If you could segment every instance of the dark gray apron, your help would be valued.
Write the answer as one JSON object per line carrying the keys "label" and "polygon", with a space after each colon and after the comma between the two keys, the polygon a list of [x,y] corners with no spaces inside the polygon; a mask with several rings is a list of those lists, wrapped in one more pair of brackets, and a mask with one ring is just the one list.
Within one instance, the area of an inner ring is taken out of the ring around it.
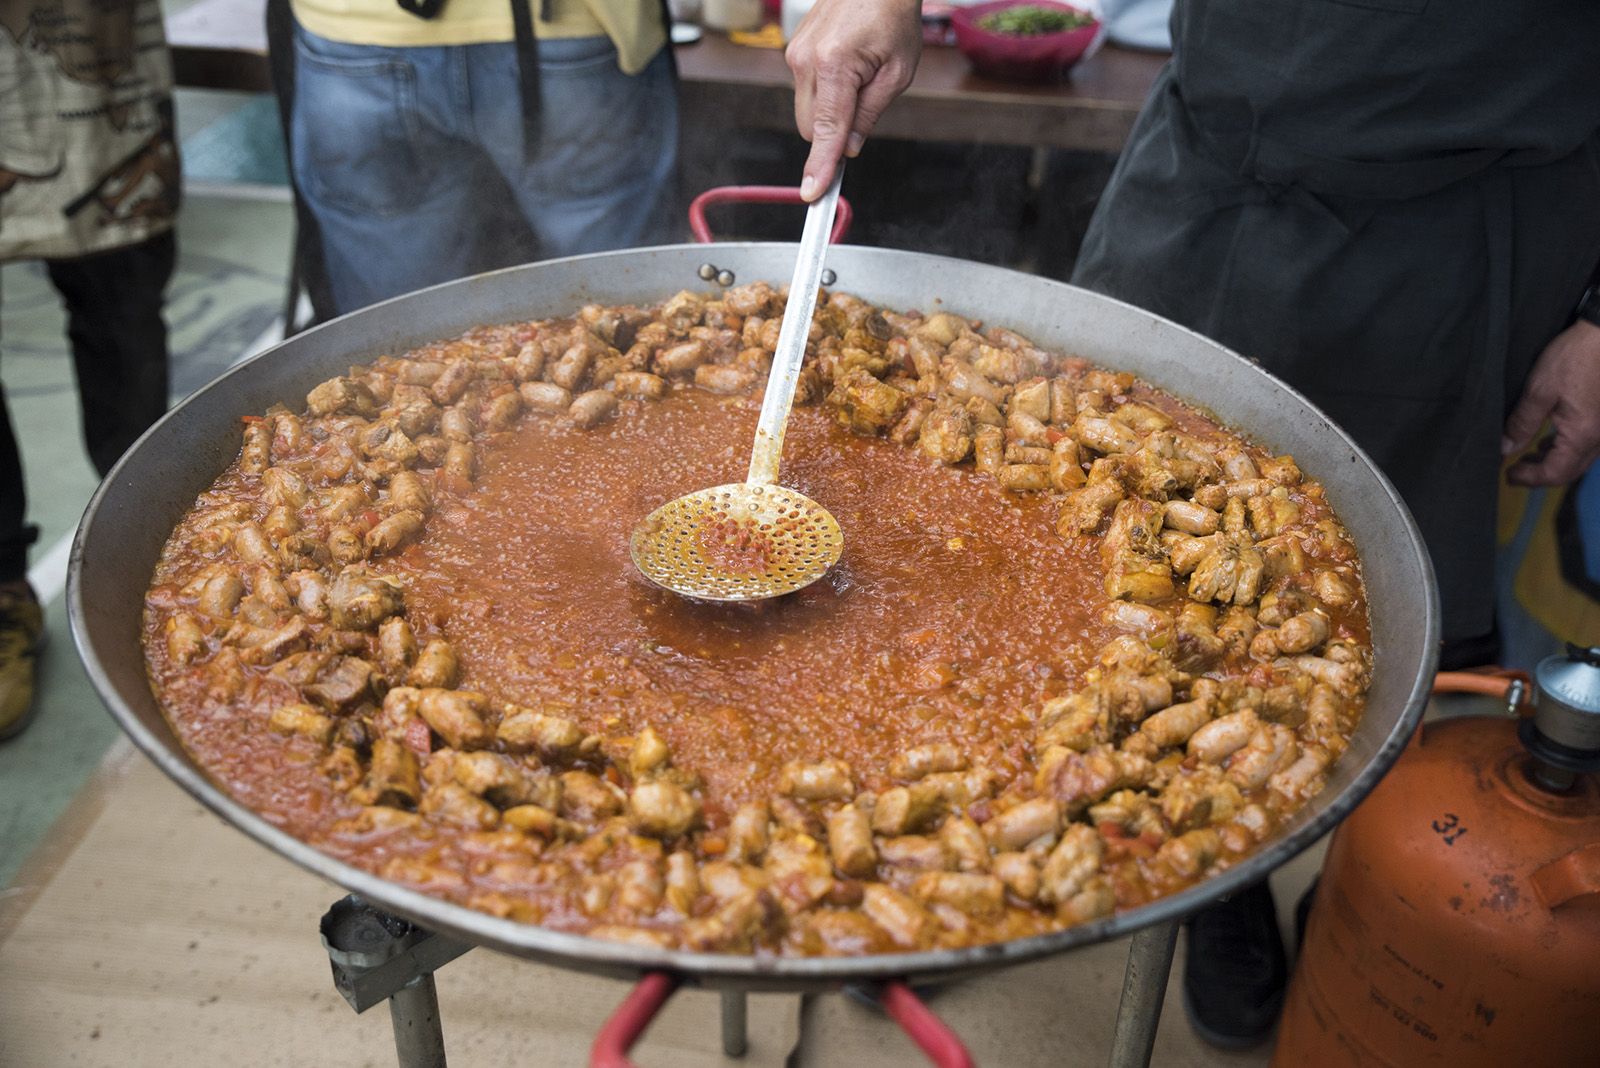
{"label": "dark gray apron", "polygon": [[1392,478],[1418,519],[1439,573],[1447,641],[1480,637],[1493,629],[1494,539],[1501,427],[1539,351],[1564,326],[1600,260],[1600,0],[1178,0],[1173,22],[1175,57],[1154,88],[1093,219],[1073,280],[1168,316],[1258,361],[1304,392],[1355,437]]}

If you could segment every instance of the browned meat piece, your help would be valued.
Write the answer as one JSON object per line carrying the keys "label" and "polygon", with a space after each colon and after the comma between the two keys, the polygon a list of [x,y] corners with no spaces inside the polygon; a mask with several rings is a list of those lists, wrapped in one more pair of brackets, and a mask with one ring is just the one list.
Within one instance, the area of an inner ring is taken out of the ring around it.
{"label": "browned meat piece", "polygon": [[1313,576],[1313,589],[1318,599],[1324,604],[1331,607],[1342,607],[1353,603],[1355,597],[1352,584],[1336,571],[1331,569],[1319,569]]}
{"label": "browned meat piece", "polygon": [[372,460],[382,460],[401,467],[415,466],[419,455],[416,447],[407,434],[392,420],[384,420],[367,427],[358,437],[358,448],[363,456]]}
{"label": "browned meat piece", "polygon": [[403,596],[400,584],[392,579],[368,574],[364,570],[347,567],[340,572],[328,592],[327,601],[333,625],[340,629],[371,630],[388,617],[402,612],[404,608]]}
{"label": "browned meat piece", "polygon": [[314,388],[307,396],[307,406],[312,416],[325,416],[341,413],[347,413],[367,418],[375,416],[379,407],[377,400],[366,386],[352,378],[335,378],[326,381]]}
{"label": "browned meat piece", "polygon": [[1006,446],[1004,456],[1005,464],[1022,464],[1047,467],[1051,464],[1053,456],[1052,450],[1040,447],[1021,445],[1013,443]]}
{"label": "browned meat piece", "polygon": [[232,544],[235,552],[242,562],[249,565],[277,564],[277,556],[261,528],[253,522],[246,522],[238,525],[234,533]]}
{"label": "browned meat piece", "polygon": [[859,434],[874,435],[885,430],[897,420],[910,400],[905,394],[881,382],[865,370],[858,367],[849,370],[836,380],[826,402],[836,409],[836,417],[842,426]]}
{"label": "browned meat piece", "polygon": [[1220,851],[1221,841],[1218,831],[1208,827],[1188,832],[1163,844],[1158,851],[1156,859],[1167,864],[1176,875],[1183,879],[1193,879],[1204,873],[1215,861]]}
{"label": "browned meat piece", "polygon": [[1194,771],[1176,776],[1161,794],[1159,803],[1162,816],[1175,833],[1181,834],[1193,829],[1211,824],[1226,822],[1243,803],[1243,798],[1238,788],[1220,775],[1213,765],[1203,765]]}
{"label": "browned meat piece", "polygon": [[1269,538],[1281,533],[1299,519],[1300,507],[1287,496],[1287,491],[1280,489],[1270,495],[1250,497],[1247,504],[1251,527],[1258,538]]}
{"label": "browned meat piece", "polygon": [[562,796],[560,806],[561,816],[585,822],[591,822],[620,814],[624,810],[625,797],[620,790],[589,772],[570,771],[561,775]]}
{"label": "browned meat piece", "polygon": [[1164,519],[1167,526],[1192,535],[1201,536],[1217,533],[1221,525],[1221,516],[1216,512],[1188,501],[1174,500],[1167,505]]}
{"label": "browned meat piece", "polygon": [[655,366],[658,373],[663,376],[684,375],[690,374],[709,359],[708,347],[704,341],[696,340],[672,346],[657,353],[655,357]]}
{"label": "browned meat piece", "polygon": [[901,835],[927,828],[944,810],[944,800],[937,788],[924,783],[916,783],[909,787],[894,787],[878,795],[871,815],[872,829],[884,835]]}
{"label": "browned meat piece", "polygon": [[1259,552],[1252,547],[1242,547],[1231,541],[1224,541],[1210,551],[1195,567],[1190,576],[1188,587],[1188,596],[1197,601],[1214,601],[1244,605],[1254,602],[1259,595],[1266,565]]}
{"label": "browned meat piece", "polygon": [[469,829],[488,830],[498,825],[500,818],[499,810],[452,781],[427,787],[417,811],[436,820]]}
{"label": "browned meat piece", "polygon": [[643,834],[664,839],[676,838],[686,833],[700,819],[701,805],[685,788],[665,779],[657,779],[641,783],[634,788],[629,798],[629,809],[633,825]]}
{"label": "browned meat piece", "polygon": [[1158,536],[1161,531],[1166,505],[1138,498],[1120,500],[1115,507],[1111,522],[1099,545],[1099,553],[1102,561],[1110,569],[1119,559],[1130,555],[1150,559],[1163,557],[1163,549]]}
{"label": "browned meat piece", "polygon": [[594,363],[595,353],[587,344],[574,344],[565,351],[547,371],[547,377],[550,382],[569,391],[576,391],[582,386]]}
{"label": "browned meat piece", "polygon": [[227,619],[233,616],[245,591],[244,583],[238,574],[231,570],[221,569],[202,585],[196,604],[198,610],[208,616],[218,619]]}
{"label": "browned meat piece", "polygon": [[433,731],[445,740],[446,744],[457,749],[481,748],[490,744],[495,735],[485,720],[488,709],[488,700],[483,694],[471,691],[462,691],[428,688],[421,691],[417,708],[418,713]]}
{"label": "browned meat piece", "polygon": [[1043,491],[1050,488],[1049,466],[1036,464],[1003,464],[994,472],[1001,487],[1009,492],[1018,493]]}
{"label": "browned meat piece", "polygon": [[1158,748],[1184,745],[1192,735],[1210,721],[1212,713],[1212,703],[1204,700],[1193,700],[1166,708],[1151,715],[1140,724],[1140,733]]}
{"label": "browned meat piece", "polygon": [[417,656],[418,648],[414,633],[409,623],[403,617],[391,617],[380,624],[378,632],[378,649],[379,663],[386,675],[393,680],[403,679]]}
{"label": "browned meat piece", "polygon": [[382,555],[392,553],[421,536],[424,530],[423,516],[418,512],[406,510],[398,512],[380,521],[365,536],[364,545],[372,555]]}
{"label": "browned meat piece", "polygon": [[947,806],[956,809],[962,809],[978,801],[992,797],[999,789],[998,779],[994,772],[985,767],[979,766],[960,773],[940,773],[927,776],[922,782],[937,791]]}
{"label": "browned meat piece", "polygon": [[426,516],[432,508],[431,496],[422,477],[411,471],[404,471],[395,475],[390,479],[388,487],[388,506],[400,512],[413,512],[421,516]]}
{"label": "browned meat piece", "polygon": [[929,414],[933,409],[933,401],[925,397],[921,397],[912,401],[901,417],[889,431],[888,439],[899,446],[909,446],[917,442]]}
{"label": "browned meat piece", "polygon": [[280,706],[270,714],[268,726],[275,731],[302,735],[319,744],[326,744],[332,732],[333,720],[308,704],[294,703]]}
{"label": "browned meat piece", "polygon": [[619,395],[641,399],[658,400],[666,395],[668,388],[666,379],[646,371],[619,371],[612,380],[612,386]]}
{"label": "browned meat piece", "polygon": [[1107,624],[1125,632],[1136,634],[1148,640],[1161,636],[1171,636],[1175,621],[1170,613],[1142,604],[1126,601],[1115,601],[1102,610],[1102,618]]}
{"label": "browned meat piece", "polygon": [[1104,844],[1100,836],[1093,828],[1083,824],[1072,824],[1067,827],[1058,843],[1045,860],[1040,876],[1039,900],[1048,903],[1063,903],[1074,898],[1099,871],[1104,852]]}
{"label": "browned meat piece", "polygon": [[1004,433],[999,427],[982,425],[976,428],[972,441],[975,454],[975,464],[978,470],[985,473],[997,475],[1003,463],[1004,447]]}
{"label": "browned meat piece", "polygon": [[1356,697],[1362,693],[1366,684],[1366,674],[1364,666],[1357,662],[1338,662],[1328,658],[1302,655],[1289,658],[1279,663],[1299,670],[1331,688],[1342,697]]}
{"label": "browned meat piece", "polygon": [[582,729],[571,720],[560,716],[542,713],[536,710],[507,704],[497,730],[497,737],[513,752],[536,751],[548,759],[557,760],[566,758],[578,750],[584,738]]}
{"label": "browned meat piece", "polygon": [[294,608],[311,620],[321,621],[328,617],[327,597],[328,592],[327,585],[320,571],[307,569],[291,572],[285,581],[285,588],[294,599]]}
{"label": "browned meat piece", "polygon": [[402,807],[411,807],[416,805],[421,795],[420,767],[416,754],[395,739],[380,736],[373,742],[371,765],[357,800],[361,803]]}
{"label": "browned meat piece", "polygon": [[1052,798],[1036,798],[1017,805],[993,817],[982,826],[991,847],[998,851],[1019,850],[1038,839],[1055,835],[1061,827],[1061,806]]}
{"label": "browned meat piece", "polygon": [[1079,448],[1076,442],[1068,437],[1061,437],[1051,449],[1048,461],[1050,486],[1063,492],[1077,488],[1084,484],[1086,477],[1081,465]]}
{"label": "browned meat piece", "polygon": [[778,785],[779,792],[802,800],[813,801],[849,799],[855,792],[849,765],[841,760],[831,759],[815,763],[790,762],[782,770]]}
{"label": "browned meat piece", "polygon": [[507,430],[513,427],[521,416],[524,406],[520,394],[516,391],[508,391],[495,395],[485,402],[482,411],[482,423],[485,430],[492,433]]}
{"label": "browned meat piece", "polygon": [[879,855],[882,863],[897,868],[916,871],[945,870],[953,869],[955,861],[939,839],[917,835],[907,835],[898,837],[881,839],[878,844]]}
{"label": "browned meat piece", "polygon": [[435,402],[442,407],[453,405],[460,399],[471,383],[476,370],[472,362],[460,359],[448,365],[444,372],[431,384],[430,393]]}
{"label": "browned meat piece", "polygon": [[1113,420],[1081,413],[1072,424],[1071,433],[1081,445],[1102,454],[1133,453],[1139,449],[1141,442],[1137,434],[1126,426]]}
{"label": "browned meat piece", "polygon": [[1050,418],[1050,385],[1048,380],[1043,378],[1033,378],[1019,384],[1013,391],[1008,404],[1009,411],[1021,413],[1041,422],[1048,422]]}
{"label": "browned meat piece", "polygon": [[1291,765],[1298,756],[1298,744],[1293,730],[1281,724],[1267,723],[1260,725],[1250,738],[1248,744],[1235,752],[1229,760],[1227,770],[1228,778],[1242,790],[1252,790],[1265,785],[1271,776]]}
{"label": "browned meat piece", "polygon": [[325,522],[332,523],[346,519],[371,507],[372,502],[364,484],[357,483],[352,485],[344,485],[331,488],[322,492],[317,499],[318,516]]}
{"label": "browned meat piece", "polygon": [[694,371],[694,382],[698,387],[714,393],[725,394],[736,394],[746,392],[755,383],[755,374],[747,368],[729,365],[702,364]]}
{"label": "browned meat piece", "polygon": [[835,868],[847,876],[858,878],[870,878],[876,870],[877,854],[868,817],[865,812],[853,805],[844,805],[828,816],[827,824],[828,843]]}
{"label": "browned meat piece", "polygon": [[187,665],[207,654],[209,648],[203,631],[197,619],[189,613],[178,613],[168,618],[164,626],[165,639],[169,658],[177,665]]}
{"label": "browned meat piece", "polygon": [[1118,789],[1142,787],[1150,780],[1152,772],[1150,761],[1138,755],[1114,750],[1104,746],[1098,746],[1082,754],[1060,747],[1047,749],[1041,757],[1036,775],[1036,785],[1040,792],[1061,802],[1070,812],[1080,810]]}
{"label": "browned meat piece", "polygon": [[454,442],[449,445],[442,467],[443,471],[443,485],[456,492],[463,492],[475,482],[477,475],[477,452],[472,442]]}
{"label": "browned meat piece", "polygon": [[970,764],[967,758],[954,744],[944,742],[916,746],[901,753],[891,760],[889,770],[891,777],[908,781],[922,778],[930,774],[965,770]]}
{"label": "browned meat piece", "polygon": [[930,947],[938,928],[937,922],[929,912],[912,897],[881,883],[869,883],[865,886],[861,910],[900,947],[907,949]]}
{"label": "browned meat piece", "polygon": [[961,407],[972,419],[975,427],[982,426],[992,427],[1003,431],[1005,423],[1004,417],[997,406],[992,402],[980,397],[973,396],[968,398]]}
{"label": "browned meat piece", "polygon": [[912,895],[924,901],[947,905],[975,918],[984,919],[998,917],[1004,910],[1005,885],[998,877],[986,874],[963,872],[925,872],[917,877],[912,884]]}
{"label": "browned meat piece", "polygon": [[327,553],[335,562],[350,566],[366,559],[366,547],[364,538],[365,528],[351,523],[336,525],[330,530],[326,547]]}
{"label": "browned meat piece", "polygon": [[1007,391],[990,380],[974,367],[959,359],[950,359],[944,363],[944,372],[948,394],[963,401],[975,398],[997,407],[1004,404],[1007,398]]}
{"label": "browned meat piece", "polygon": [[1298,614],[1284,621],[1279,627],[1276,634],[1276,644],[1283,653],[1292,654],[1307,653],[1324,643],[1329,636],[1329,619],[1319,611],[1306,611]]}
{"label": "browned meat piece", "polygon": [[603,390],[593,390],[576,396],[568,410],[569,417],[576,426],[583,428],[590,428],[606,420],[616,413],[619,404],[614,393]]}
{"label": "browned meat piece", "polygon": [[262,522],[263,530],[270,542],[277,543],[298,532],[302,526],[296,510],[283,506],[272,508]]}
{"label": "browned meat piece", "polygon": [[1169,652],[1175,666],[1184,671],[1199,673],[1211,670],[1220,663],[1228,648],[1224,640],[1216,631],[1217,612],[1213,606],[1190,601],[1178,608],[1174,640]]}
{"label": "browned meat piece", "polygon": [[424,387],[430,386],[448,369],[444,362],[416,359],[408,359],[400,362],[397,373],[401,384]]}
{"label": "browned meat piece", "polygon": [[303,688],[303,693],[315,703],[333,712],[344,712],[359,704],[372,698],[373,665],[361,658],[344,656],[334,658],[320,674],[315,682]]}
{"label": "browned meat piece", "polygon": [[261,476],[263,497],[271,505],[299,509],[309,500],[309,490],[304,479],[288,468],[280,467],[269,467]]}
{"label": "browned meat piece", "polygon": [[240,660],[247,665],[258,666],[275,663],[292,653],[303,650],[309,642],[309,626],[303,618],[297,616],[281,626],[271,629],[255,627],[242,623],[235,623],[223,638],[224,642],[238,647]]}
{"label": "browned meat piece", "polygon": [[1256,713],[1252,708],[1244,708],[1237,711],[1224,715],[1197,729],[1188,739],[1188,753],[1203,763],[1219,764],[1231,754],[1246,745],[1261,723]]}
{"label": "browned meat piece", "polygon": [[530,411],[544,413],[556,413],[566,411],[571,403],[571,395],[570,391],[552,383],[530,381],[522,384],[519,388],[519,394]]}
{"label": "browned meat piece", "polygon": [[1057,528],[1061,536],[1069,538],[1093,532],[1100,525],[1106,514],[1126,495],[1123,487],[1114,480],[1095,481],[1092,477],[1086,484],[1065,494]]}
{"label": "browned meat piece", "polygon": [[1269,788],[1291,802],[1303,801],[1320,790],[1323,782],[1323,773],[1332,761],[1331,754],[1321,746],[1310,744],[1301,747],[1299,756],[1294,762],[1272,774],[1268,781]]}
{"label": "browned meat piece", "polygon": [[730,820],[726,836],[728,844],[727,857],[731,860],[752,863],[759,862],[768,844],[769,807],[765,802],[751,802],[740,807]]}
{"label": "browned meat piece", "polygon": [[989,866],[990,851],[988,842],[979,825],[971,818],[962,814],[953,814],[939,826],[938,837],[946,851],[955,861],[960,871],[986,871]]}
{"label": "browned meat piece", "polygon": [[272,461],[271,452],[272,432],[266,421],[250,420],[245,423],[240,460],[240,470],[247,474],[260,475],[267,470]]}

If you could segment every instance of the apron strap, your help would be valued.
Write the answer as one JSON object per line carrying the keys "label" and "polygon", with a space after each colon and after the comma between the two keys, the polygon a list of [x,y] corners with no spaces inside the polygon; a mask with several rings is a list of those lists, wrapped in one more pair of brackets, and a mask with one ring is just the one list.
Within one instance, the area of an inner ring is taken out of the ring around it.
{"label": "apron strap", "polygon": [[[537,40],[531,6],[533,0],[511,0],[518,74],[519,100],[522,120],[523,156],[525,164],[530,165],[537,159],[541,136],[541,89]],[[552,0],[539,0],[539,18],[549,22],[551,17]]]}

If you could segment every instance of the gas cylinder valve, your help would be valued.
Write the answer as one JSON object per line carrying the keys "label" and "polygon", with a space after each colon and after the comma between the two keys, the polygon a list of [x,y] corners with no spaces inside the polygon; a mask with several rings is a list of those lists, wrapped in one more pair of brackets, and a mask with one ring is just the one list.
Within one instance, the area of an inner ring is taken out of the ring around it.
{"label": "gas cylinder valve", "polygon": [[1542,787],[1559,792],[1571,788],[1578,773],[1600,772],[1600,647],[1585,647],[1569,644],[1565,656],[1555,655],[1543,659],[1535,669],[1535,714],[1521,723],[1517,736],[1534,759],[1534,778]]}

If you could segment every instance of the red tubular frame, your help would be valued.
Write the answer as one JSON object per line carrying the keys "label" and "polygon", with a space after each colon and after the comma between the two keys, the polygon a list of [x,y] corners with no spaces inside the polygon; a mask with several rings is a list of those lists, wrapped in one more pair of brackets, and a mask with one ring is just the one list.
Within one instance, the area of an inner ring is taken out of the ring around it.
{"label": "red tubular frame", "polygon": [[[678,978],[666,972],[650,972],[645,975],[601,1028],[591,1048],[590,1068],[636,1068],[627,1055],[680,984]],[[905,983],[896,981],[884,985],[880,997],[885,1013],[899,1025],[937,1068],[973,1068],[974,1062],[959,1037],[930,1010]]]}
{"label": "red tubular frame", "polygon": [[[705,217],[705,208],[710,205],[724,203],[805,204],[797,187],[773,186],[726,186],[710,188],[693,199],[688,210],[690,230],[698,243],[711,243],[715,240]],[[830,243],[841,243],[847,234],[853,218],[853,212],[847,200],[840,196],[834,224],[830,237]]]}

